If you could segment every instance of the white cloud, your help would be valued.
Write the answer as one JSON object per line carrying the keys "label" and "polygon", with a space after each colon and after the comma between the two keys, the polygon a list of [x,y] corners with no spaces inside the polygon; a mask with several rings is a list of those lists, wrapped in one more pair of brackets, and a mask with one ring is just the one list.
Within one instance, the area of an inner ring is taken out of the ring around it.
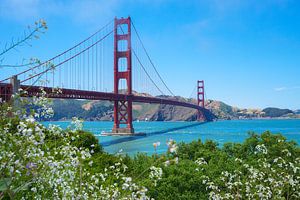
{"label": "white cloud", "polygon": [[278,92],[290,90],[296,90],[300,89],[300,86],[293,86],[291,87],[280,87],[274,88],[274,91]]}
{"label": "white cloud", "polygon": [[283,91],[288,89],[285,87],[277,87],[279,88],[274,88],[274,90],[280,92],[278,91]]}

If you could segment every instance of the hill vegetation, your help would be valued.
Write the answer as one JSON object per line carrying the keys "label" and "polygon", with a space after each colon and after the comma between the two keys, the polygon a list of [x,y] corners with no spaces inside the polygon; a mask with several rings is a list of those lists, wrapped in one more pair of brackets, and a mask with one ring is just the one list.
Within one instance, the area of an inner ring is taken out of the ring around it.
{"label": "hill vegetation", "polygon": [[54,100],[53,103],[54,115],[52,119],[53,120],[69,120],[73,118],[71,117],[76,117],[91,121],[96,120],[111,120],[111,114],[113,109],[113,105],[111,103],[104,101],[96,101],[76,100]]}
{"label": "hill vegetation", "polygon": [[294,114],[294,112],[288,109],[270,108],[272,107],[268,108],[266,108],[262,110],[265,113],[264,116],[269,117],[280,117],[290,114]]}
{"label": "hill vegetation", "polygon": [[[91,121],[100,120],[111,121],[113,118],[113,103],[106,101],[98,101],[76,100],[54,100],[53,107],[55,113],[52,120],[69,120],[76,116],[85,120]],[[270,108],[262,109],[243,109],[231,106],[220,101],[208,100],[205,104],[206,108],[211,111],[215,118],[228,120],[233,119],[265,118],[298,118],[300,115],[288,109]],[[133,103],[133,114],[134,120],[138,120],[142,121],[146,120],[153,121],[194,121],[197,117],[197,111],[193,109],[176,106],[138,103]],[[168,97],[173,99],[175,98],[184,101],[194,103],[196,104],[196,100],[192,99],[185,99],[181,97]]]}

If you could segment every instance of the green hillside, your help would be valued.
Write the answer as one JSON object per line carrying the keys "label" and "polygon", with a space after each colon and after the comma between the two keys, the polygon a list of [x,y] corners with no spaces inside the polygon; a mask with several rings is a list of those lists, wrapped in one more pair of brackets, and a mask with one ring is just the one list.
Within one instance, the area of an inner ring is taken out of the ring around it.
{"label": "green hillside", "polygon": [[[53,102],[54,116],[52,120],[70,120],[71,118],[76,116],[85,120],[92,121],[98,120],[107,121],[113,121],[113,106],[112,102],[106,101],[73,100],[54,100]],[[261,109],[243,109],[231,106],[220,101],[210,100],[205,101],[205,107],[212,112],[215,118],[228,120],[233,119],[238,119],[261,118],[265,117],[270,118],[284,117],[289,118],[298,118],[299,115],[288,109],[271,108]],[[193,109],[183,107],[168,105],[164,105],[141,103],[133,103],[133,119],[143,121],[147,120],[152,121],[192,121],[196,119],[197,115],[197,111]],[[187,99],[180,97],[164,97],[188,102],[197,104],[195,99]]]}

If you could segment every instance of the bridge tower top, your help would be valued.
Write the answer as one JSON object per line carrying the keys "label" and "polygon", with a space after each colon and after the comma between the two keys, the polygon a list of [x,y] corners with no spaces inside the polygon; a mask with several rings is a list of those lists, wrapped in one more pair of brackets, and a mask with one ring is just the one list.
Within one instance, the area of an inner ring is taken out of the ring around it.
{"label": "bridge tower top", "polygon": [[[198,80],[197,83],[197,105],[203,107],[201,108],[205,108],[205,98],[204,85],[204,81],[202,80]],[[199,109],[198,112],[197,116],[198,120],[206,120],[205,117],[205,116]]]}
{"label": "bridge tower top", "polygon": [[204,80],[198,80],[197,83],[197,105],[202,107],[205,108],[205,99],[204,84]]}

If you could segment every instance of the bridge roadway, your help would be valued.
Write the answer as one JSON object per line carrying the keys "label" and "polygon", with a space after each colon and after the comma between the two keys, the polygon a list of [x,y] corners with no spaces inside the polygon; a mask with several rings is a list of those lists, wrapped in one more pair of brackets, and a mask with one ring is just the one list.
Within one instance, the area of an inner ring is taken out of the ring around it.
{"label": "bridge roadway", "polygon": [[[133,95],[122,94],[118,94],[106,92],[88,91],[83,90],[67,89],[60,89],[60,92],[54,92],[58,88],[48,87],[42,87],[47,94],[47,98],[70,99],[77,99],[98,100],[102,100],[113,101],[117,100],[121,101],[123,100],[127,100],[131,98],[133,102],[169,105],[180,106],[194,109],[199,110],[206,116],[206,120],[210,122],[209,115],[210,111],[202,107],[195,104],[168,99],[166,99],[155,97],[149,97]],[[22,85],[19,87],[28,93],[21,96],[28,97],[39,96],[41,91],[41,86]],[[10,94],[3,94],[4,88],[8,89],[6,90],[11,92],[11,84],[0,84],[1,88],[0,93],[0,97],[6,95],[6,96]]]}

